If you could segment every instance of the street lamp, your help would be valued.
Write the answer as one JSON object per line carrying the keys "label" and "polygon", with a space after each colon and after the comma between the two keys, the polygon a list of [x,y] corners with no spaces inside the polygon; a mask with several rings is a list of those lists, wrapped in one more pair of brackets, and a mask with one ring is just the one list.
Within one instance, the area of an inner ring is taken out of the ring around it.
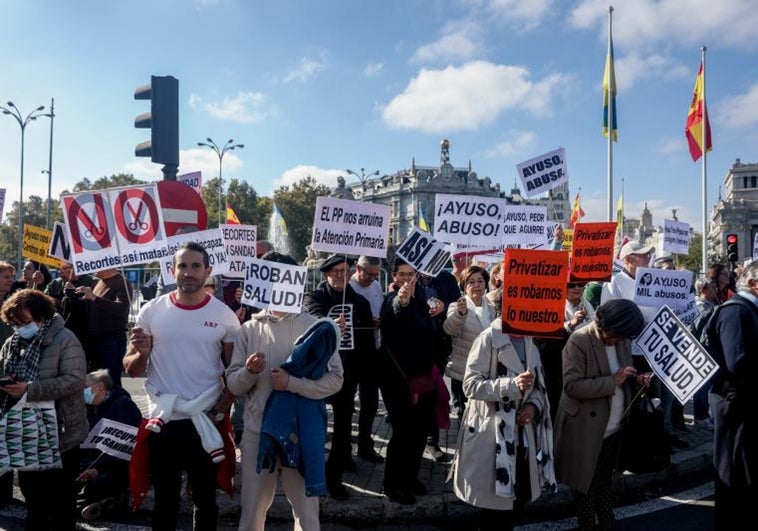
{"label": "street lamp", "polygon": [[350,169],[344,170],[349,174],[353,175],[358,178],[361,183],[362,183],[367,179],[371,177],[380,175],[380,171],[376,170],[367,174],[365,172],[365,168],[360,168],[360,175],[356,172]]}
{"label": "street lamp", "polygon": [[23,266],[22,251],[23,229],[23,219],[24,215],[23,198],[24,166],[24,149],[25,127],[32,121],[37,119],[45,108],[44,106],[39,106],[23,118],[23,115],[13,102],[7,101],[7,107],[0,105],[0,109],[4,114],[12,116],[19,124],[21,132],[20,181],[19,219],[18,226],[18,270],[21,271]]}
{"label": "street lamp", "polygon": [[218,214],[219,218],[219,226],[222,222],[222,213],[225,209],[222,208],[222,194],[223,190],[222,177],[222,163],[224,155],[229,151],[231,151],[237,148],[244,148],[244,144],[234,144],[233,139],[228,140],[226,144],[221,148],[210,138],[206,138],[207,142],[198,142],[197,145],[201,147],[206,147],[212,149],[217,154],[219,161],[219,183],[218,196],[219,210]]}
{"label": "street lamp", "polygon": [[47,200],[46,223],[46,227],[49,231],[51,228],[51,199],[52,177],[52,166],[53,144],[53,124],[55,116],[54,111],[54,98],[51,98],[50,112],[40,115],[42,116],[50,118],[50,130],[49,153],[49,161],[48,170],[41,173],[48,173],[48,191]]}

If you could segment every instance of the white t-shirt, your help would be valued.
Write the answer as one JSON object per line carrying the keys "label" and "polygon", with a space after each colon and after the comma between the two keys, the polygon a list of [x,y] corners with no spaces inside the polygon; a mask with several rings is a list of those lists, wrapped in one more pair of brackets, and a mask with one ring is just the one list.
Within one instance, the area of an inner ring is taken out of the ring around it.
{"label": "white t-shirt", "polygon": [[[609,419],[605,432],[606,437],[618,431],[620,427],[620,423],[623,415],[624,407],[624,394],[621,386],[616,385],[612,399]],[[615,346],[610,345],[605,347],[611,373],[613,375],[618,371],[620,367]]]}
{"label": "white t-shirt", "polygon": [[223,343],[233,343],[240,328],[239,320],[229,307],[214,297],[208,296],[198,306],[186,306],[177,302],[173,292],[150,301],[140,311],[135,324],[153,337],[153,347],[148,360],[147,381],[159,392],[179,395],[185,399],[195,398],[218,382],[224,371],[222,360]]}
{"label": "white t-shirt", "polygon": [[[350,285],[357,293],[365,298],[369,302],[371,309],[373,318],[377,321],[380,317],[382,304],[384,299],[384,295],[382,291],[381,286],[377,280],[372,281],[367,287],[360,285],[352,276],[349,281]],[[375,347],[378,349],[381,345],[380,331],[378,327],[374,329]]]}

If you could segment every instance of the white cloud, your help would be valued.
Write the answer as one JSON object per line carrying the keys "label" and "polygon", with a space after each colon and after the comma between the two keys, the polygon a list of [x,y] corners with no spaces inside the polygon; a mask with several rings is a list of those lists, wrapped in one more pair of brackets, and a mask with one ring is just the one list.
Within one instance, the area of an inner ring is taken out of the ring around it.
{"label": "white cloud", "polygon": [[549,116],[553,93],[559,88],[564,92],[571,77],[561,73],[551,74],[541,80],[534,82],[528,69],[519,66],[499,65],[484,61],[473,61],[458,67],[451,66],[441,70],[422,69],[415,78],[411,80],[403,92],[394,97],[382,111],[383,120],[391,128],[411,129],[431,133],[448,133],[464,130],[475,130],[484,125],[492,124],[505,110],[523,110],[537,116]]}
{"label": "white cloud", "polygon": [[715,114],[711,119],[718,119],[719,123],[725,126],[738,128],[758,125],[758,82],[756,82],[744,93],[728,97],[720,101],[715,107]]}
{"label": "white cloud", "polygon": [[414,53],[409,62],[415,64],[460,62],[475,58],[481,51],[480,37],[481,31],[477,24],[466,22],[448,22],[441,30],[439,39],[431,43],[420,46]]}
{"label": "white cloud", "polygon": [[538,26],[545,17],[548,16],[553,7],[553,0],[489,0],[487,3],[487,9],[495,16],[510,23],[518,29],[525,30],[533,29]]}
{"label": "white cloud", "polygon": [[324,184],[332,188],[337,186],[337,178],[340,176],[347,177],[345,170],[331,169],[325,169],[310,165],[298,165],[283,172],[279,178],[274,180],[272,187],[274,189],[287,185],[292,185],[309,176],[313,177],[318,183]]}
{"label": "white cloud", "polygon": [[363,71],[363,75],[366,77],[374,77],[379,74],[382,70],[384,65],[381,61],[377,63],[371,63],[366,65]]}
{"label": "white cloud", "polygon": [[686,144],[686,140],[683,134],[681,138],[665,138],[661,139],[656,149],[657,152],[663,154],[667,155],[671,155],[684,152]]}
{"label": "white cloud", "polygon": [[298,82],[306,82],[318,73],[322,71],[326,68],[326,57],[324,53],[322,53],[320,58],[312,58],[304,57],[300,59],[297,67],[286,74],[283,79],[283,83]]}
{"label": "white cloud", "polygon": [[[277,114],[276,106],[267,102],[267,98],[263,93],[250,91],[246,92],[241,91],[234,97],[226,97],[221,101],[202,103],[202,108],[211,115],[217,118],[245,124],[258,123]],[[189,102],[190,107],[194,109],[200,106],[202,99],[198,94],[191,94]]]}
{"label": "white cloud", "polygon": [[502,157],[502,156],[509,157],[523,153],[527,148],[531,148],[534,144],[536,139],[536,133],[529,131],[510,130],[508,134],[508,139],[494,146],[486,151],[485,155],[489,158]]}
{"label": "white cloud", "polygon": [[[201,171],[204,181],[218,176],[219,163],[218,156],[210,149],[198,147],[180,151],[179,174]],[[153,163],[148,158],[140,158],[123,165],[122,170],[126,173],[131,173],[136,178],[150,181],[163,179],[163,175],[161,171],[162,165]],[[242,160],[233,152],[229,151],[223,156],[223,171],[224,179],[227,183],[231,177],[240,179],[238,172],[243,166]]]}
{"label": "white cloud", "polygon": [[[755,28],[758,24],[758,11],[753,0],[637,0],[620,4],[613,14],[613,43],[636,48],[650,44],[675,42],[691,46],[700,46],[703,42],[742,49],[755,49],[758,45],[755,35]],[[604,37],[607,32],[607,16],[608,0],[583,0],[569,14],[570,26],[581,29],[597,28]],[[693,57],[698,53],[694,48]]]}
{"label": "white cloud", "polygon": [[614,66],[616,75],[617,85],[619,91],[629,90],[639,80],[648,78],[677,79],[686,78],[693,74],[688,68],[671,57],[656,53],[642,56],[638,51],[633,51],[626,56],[621,58],[616,57]]}

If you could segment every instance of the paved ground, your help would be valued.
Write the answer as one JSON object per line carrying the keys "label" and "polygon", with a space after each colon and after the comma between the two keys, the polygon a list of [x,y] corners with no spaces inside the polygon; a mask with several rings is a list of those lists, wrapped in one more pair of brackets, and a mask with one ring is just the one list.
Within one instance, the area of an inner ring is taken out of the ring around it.
{"label": "paved ground", "polygon": [[[351,496],[347,501],[336,501],[326,497],[321,498],[321,519],[327,529],[336,524],[336,529],[349,528],[369,528],[373,525],[400,524],[428,525],[438,523],[444,527],[470,521],[474,513],[473,507],[459,501],[453,493],[451,483],[446,481],[450,465],[437,463],[429,455],[424,456],[420,477],[429,489],[429,495],[419,498],[416,505],[404,506],[391,502],[381,494],[384,465],[367,462],[355,456],[357,469],[354,473],[346,472],[343,479]],[[662,482],[675,477],[701,471],[710,465],[712,454],[712,431],[692,424],[692,416],[687,414],[688,430],[678,435],[688,444],[688,448],[676,451],[672,456],[672,465],[666,470],[658,473],[637,475],[627,473],[618,478],[617,490],[640,489],[655,482]],[[546,513],[564,517],[570,514],[571,495],[567,488],[562,486],[556,494],[546,495],[527,507],[525,519],[544,517]],[[149,524],[149,511],[152,505],[152,497],[148,495],[141,511],[136,514],[115,516],[108,522],[94,522],[81,529],[142,529]],[[233,499],[219,493],[220,513],[224,530],[233,528],[239,513],[239,488]],[[386,412],[381,405],[374,426],[374,437],[376,449],[384,456],[391,429],[386,420]],[[291,521],[291,513],[286,499],[280,490],[268,514],[272,524]],[[440,434],[440,446],[451,457],[454,451],[458,433],[458,420],[452,417],[450,430]],[[144,412],[145,402],[142,380],[126,378],[124,383]],[[191,515],[191,504],[185,496],[181,510],[184,515]],[[358,427],[354,424],[354,437]],[[136,524],[133,528],[128,522]]]}

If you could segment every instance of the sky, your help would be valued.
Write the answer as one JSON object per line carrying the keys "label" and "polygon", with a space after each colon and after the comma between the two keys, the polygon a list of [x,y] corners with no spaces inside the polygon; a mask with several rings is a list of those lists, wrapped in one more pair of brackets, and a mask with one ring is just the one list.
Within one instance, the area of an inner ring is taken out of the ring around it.
{"label": "sky", "polygon": [[[451,163],[458,168],[468,166],[508,191],[517,183],[516,164],[558,147],[565,147],[571,196],[580,191],[586,221],[604,221],[607,209],[607,141],[602,135],[602,79],[607,49],[607,0],[275,0],[181,0],[79,1],[0,0],[6,23],[0,35],[4,66],[0,70],[0,102],[12,101],[25,114],[55,97],[53,156],[53,197],[82,179],[127,172],[148,180],[161,179],[160,166],[134,156],[134,145],[149,138],[149,130],[133,128],[134,117],[149,110],[149,102],[133,100],[134,90],[155,75],[172,75],[180,81],[180,173],[201,170],[205,179],[218,176],[218,156],[196,143],[210,137],[220,144],[231,139],[246,146],[224,155],[223,176],[248,181],[262,196],[309,175],[333,187],[346,169],[389,174],[411,165],[439,165],[440,139],[449,138]],[[758,11],[753,0],[625,0],[614,4],[613,22],[619,139],[613,148],[613,211],[623,183],[625,216],[639,218],[646,203],[657,227],[676,210],[678,218],[701,230],[701,165],[690,160],[684,128],[703,46],[707,45],[706,86],[714,149],[708,155],[708,207],[714,204],[734,159],[757,162],[758,128]],[[26,127],[24,195],[46,196],[50,119],[42,117]],[[11,117],[0,114],[0,188],[7,188],[6,211],[19,196],[20,127]]]}

